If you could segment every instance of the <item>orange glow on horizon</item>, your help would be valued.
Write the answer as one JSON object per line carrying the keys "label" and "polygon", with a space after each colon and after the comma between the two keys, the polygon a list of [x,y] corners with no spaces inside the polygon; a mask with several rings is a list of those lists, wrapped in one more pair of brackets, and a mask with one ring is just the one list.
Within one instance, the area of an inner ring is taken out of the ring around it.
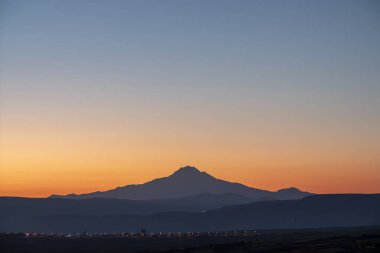
{"label": "orange glow on horizon", "polygon": [[[33,115],[10,115],[2,120],[0,155],[0,195],[11,196],[45,197],[54,194],[82,193],[112,189],[119,186],[142,183],[160,177],[167,176],[187,163],[218,178],[234,182],[239,182],[258,189],[273,190],[290,187],[296,187],[302,190],[317,193],[373,193],[380,192],[380,157],[377,152],[380,148],[377,133],[364,135],[360,132],[342,129],[337,125],[318,131],[306,124],[296,124],[295,119],[283,117],[250,122],[239,121],[236,115],[229,115],[233,120],[218,120],[226,124],[215,124],[215,117],[223,116],[214,114],[214,118],[208,117],[209,113],[199,114],[191,114],[185,119],[173,117],[170,112],[158,118],[147,121],[148,115],[133,114],[129,117],[118,118],[113,115],[88,114],[83,120],[80,116],[84,113],[69,115],[63,115],[58,118],[48,114],[43,120]],[[188,122],[200,122],[196,126]]]}
{"label": "orange glow on horizon", "polygon": [[[46,197],[52,194],[56,194],[85,193],[97,191],[103,191],[130,184],[137,184],[144,183],[153,179],[167,176],[186,164],[165,162],[153,161],[148,164],[146,168],[138,165],[133,162],[127,166],[110,165],[107,169],[104,164],[93,168],[85,167],[68,169],[55,167],[54,165],[43,168],[41,166],[39,171],[44,174],[36,174],[37,169],[29,170],[21,170],[17,173],[10,173],[2,170],[1,178],[0,196]],[[296,168],[288,169],[277,167],[266,168],[262,165],[257,165],[257,167],[236,167],[232,164],[215,166],[206,163],[201,164],[194,164],[197,168],[210,174],[217,178],[233,182],[238,182],[256,188],[274,191],[284,188],[291,187],[296,187],[302,190],[317,193],[376,193],[380,192],[377,183],[379,179],[370,175],[360,178],[351,177],[349,172],[344,176],[332,172],[328,169],[324,170],[315,170],[311,168],[306,172],[300,173]],[[355,169],[351,169],[351,173],[355,173]],[[56,168],[54,171],[48,168]],[[240,171],[239,175],[235,171]],[[7,181],[2,179],[7,178]]]}

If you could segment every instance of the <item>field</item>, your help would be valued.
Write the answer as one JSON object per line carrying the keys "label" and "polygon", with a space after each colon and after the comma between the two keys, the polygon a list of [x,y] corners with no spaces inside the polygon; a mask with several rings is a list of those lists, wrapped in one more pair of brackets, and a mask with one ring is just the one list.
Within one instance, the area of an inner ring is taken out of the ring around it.
{"label": "field", "polygon": [[0,252],[39,252],[43,253],[48,252],[168,252],[181,252],[185,253],[196,252],[297,252],[380,252],[380,227],[364,227],[360,228],[330,229],[326,230],[321,229],[317,230],[285,230],[257,231],[257,233],[237,234],[237,235],[222,233],[199,234],[189,235],[186,233],[180,236],[154,235],[135,236],[133,237],[119,234],[97,235],[81,235],[68,237],[64,235],[32,235],[27,236],[24,234],[1,234],[0,239]]}

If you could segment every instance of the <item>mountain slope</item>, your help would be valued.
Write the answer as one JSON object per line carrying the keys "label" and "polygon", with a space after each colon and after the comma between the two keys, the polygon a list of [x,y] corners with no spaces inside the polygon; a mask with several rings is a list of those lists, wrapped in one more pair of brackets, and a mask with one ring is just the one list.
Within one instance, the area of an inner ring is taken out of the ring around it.
{"label": "mountain slope", "polygon": [[253,199],[290,199],[301,198],[310,195],[310,193],[300,191],[294,188],[290,191],[286,190],[287,191],[272,192],[249,187],[242,184],[229,182],[215,178],[205,172],[201,172],[194,167],[186,166],[173,173],[173,174],[167,177],[159,178],[143,184],[137,185],[128,185],[123,187],[119,187],[108,191],[90,193],[75,195],[77,194],[61,195],[52,195],[51,198],[71,198],[75,199],[96,197],[107,198],[131,199],[138,200],[157,199],[178,198],[205,193],[218,194],[222,194],[231,193],[241,195]]}

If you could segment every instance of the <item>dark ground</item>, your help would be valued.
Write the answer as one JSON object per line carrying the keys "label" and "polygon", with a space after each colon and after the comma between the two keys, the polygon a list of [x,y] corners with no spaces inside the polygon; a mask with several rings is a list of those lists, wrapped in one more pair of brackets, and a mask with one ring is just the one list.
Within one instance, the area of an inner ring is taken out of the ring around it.
{"label": "dark ground", "polygon": [[193,252],[199,253],[218,252],[380,252],[380,227],[366,227],[364,228],[354,228],[319,230],[287,230],[257,231],[257,235],[223,236],[206,236],[183,237],[159,238],[155,237],[135,238],[127,238],[115,235],[114,236],[86,237],[77,237],[67,238],[55,236],[51,237],[27,237],[21,234],[17,235],[3,234],[0,237],[0,252],[26,252],[30,253],[37,252],[41,253],[50,252],[153,252],[165,252],[169,253],[178,252],[188,253]]}

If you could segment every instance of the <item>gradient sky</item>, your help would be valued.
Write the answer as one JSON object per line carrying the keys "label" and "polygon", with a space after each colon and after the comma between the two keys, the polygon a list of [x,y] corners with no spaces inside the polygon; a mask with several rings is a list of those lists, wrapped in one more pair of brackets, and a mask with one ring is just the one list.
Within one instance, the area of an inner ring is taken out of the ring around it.
{"label": "gradient sky", "polygon": [[44,197],[52,194],[79,193],[108,189],[168,175],[181,166],[192,165],[217,177],[259,188],[271,190],[293,186],[317,193],[354,192],[380,192],[380,1],[351,0],[289,1],[219,1],[196,0],[190,1],[73,1],[24,1],[0,1],[0,195],[35,196]]}

